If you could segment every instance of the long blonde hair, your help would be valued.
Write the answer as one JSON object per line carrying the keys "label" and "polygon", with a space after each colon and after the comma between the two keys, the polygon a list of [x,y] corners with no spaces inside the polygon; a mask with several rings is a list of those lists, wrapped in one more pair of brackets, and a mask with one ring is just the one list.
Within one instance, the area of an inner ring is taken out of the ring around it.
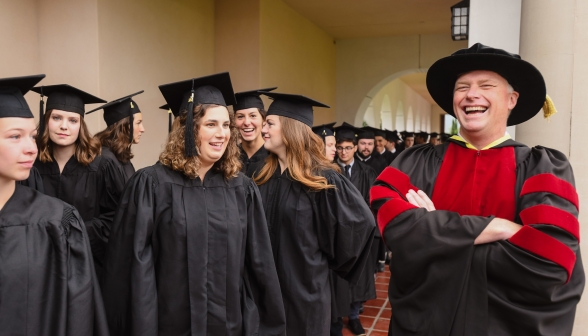
{"label": "long blonde hair", "polygon": [[[172,130],[169,135],[165,148],[160,155],[159,159],[162,164],[174,170],[182,173],[192,179],[198,177],[198,169],[200,168],[201,162],[198,156],[190,157],[185,157],[185,127],[187,116],[187,111],[183,110],[173,123]],[[212,169],[222,172],[226,179],[237,176],[241,168],[240,153],[237,143],[239,135],[234,123],[234,113],[229,111],[231,135],[226,149],[221,158],[213,165]],[[194,106],[194,120],[194,138],[198,139],[198,133],[201,119],[209,108],[215,107],[221,105],[206,104]],[[196,139],[196,146],[197,150],[201,146]]]}
{"label": "long blonde hair", "polygon": [[[336,186],[328,184],[327,178],[320,175],[322,171],[330,169],[338,171],[338,167],[327,159],[325,155],[324,144],[322,139],[312,131],[310,127],[298,121],[287,117],[279,116],[279,120],[281,124],[283,142],[286,148],[287,167],[292,178],[314,191],[334,188]],[[276,154],[270,153],[263,168],[253,177],[256,184],[261,185],[267,182],[279,167],[278,158]]]}

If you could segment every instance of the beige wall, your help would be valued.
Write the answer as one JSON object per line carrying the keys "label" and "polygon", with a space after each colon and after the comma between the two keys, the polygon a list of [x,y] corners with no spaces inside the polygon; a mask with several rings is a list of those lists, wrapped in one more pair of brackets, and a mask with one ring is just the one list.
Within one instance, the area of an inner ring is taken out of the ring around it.
{"label": "beige wall", "polygon": [[319,124],[334,121],[337,108],[335,99],[336,71],[335,57],[336,49],[334,41],[328,34],[280,0],[261,0],[261,87],[279,86],[277,91],[304,95],[331,106],[331,109],[315,108],[314,123]]}
{"label": "beige wall", "polygon": [[[387,84],[373,97],[371,106],[373,111],[374,121],[364,119],[369,125],[384,129],[403,131],[430,131],[431,123],[431,104],[424,98],[406,84],[400,79],[395,79]],[[412,115],[412,123],[409,119],[409,110]],[[402,115],[403,123],[396,117]]]}
{"label": "beige wall", "polygon": [[[214,0],[99,0],[98,12],[99,40],[99,72],[100,94],[104,99],[111,100],[142,90],[146,92],[135,98],[142,111],[146,130],[140,144],[133,146],[134,157],[133,162],[136,168],[155,164],[167,136],[167,113],[157,107],[165,103],[157,86],[162,84],[214,73]],[[95,118],[102,120],[102,112],[97,112]]]}
{"label": "beige wall", "polygon": [[261,66],[260,59],[261,55],[260,12],[260,0],[215,0],[215,72],[229,71],[235,92],[257,89],[261,88]]}
{"label": "beige wall", "polygon": [[417,72],[425,72],[430,65],[439,58],[449,55],[459,49],[467,47],[467,41],[452,42],[450,35],[441,34],[441,35],[420,35],[337,40],[337,122],[347,121],[361,126],[363,114],[373,98],[384,86],[393,80],[407,74]]}

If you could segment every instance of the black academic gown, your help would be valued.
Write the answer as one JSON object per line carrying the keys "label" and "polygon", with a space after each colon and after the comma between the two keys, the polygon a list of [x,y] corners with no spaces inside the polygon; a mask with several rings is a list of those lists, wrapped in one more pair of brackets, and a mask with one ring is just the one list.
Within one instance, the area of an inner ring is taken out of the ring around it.
{"label": "black academic gown", "polygon": [[[377,298],[376,294],[374,274],[378,260],[378,251],[381,237],[379,230],[375,230],[374,239],[371,248],[369,261],[367,262],[361,277],[356,285],[350,286],[350,302],[361,302]],[[370,189],[376,178],[376,173],[372,168],[358,160],[354,160],[354,163],[351,169],[351,176],[350,181],[358,190],[366,203],[369,207],[369,201]],[[374,218],[370,219],[375,222]]]}
{"label": "black academic gown", "polygon": [[108,331],[98,281],[95,275],[89,241],[82,219],[73,207],[57,199],[50,197],[30,188],[17,184],[14,194],[0,211],[0,335],[32,335],[47,336],[108,335]]}
{"label": "black academic gown", "polygon": [[37,169],[43,180],[44,193],[50,196],[58,198],[76,208],[84,221],[90,241],[97,275],[100,279],[102,273],[106,246],[110,232],[111,223],[118,204],[121,193],[124,186],[124,179],[121,172],[114,161],[104,156],[99,155],[87,166],[80,165],[73,155],[67,163],[61,173],[56,161],[44,163],[37,159],[34,165]]}
{"label": "black academic gown", "polygon": [[25,180],[21,181],[17,181],[17,183],[28,187],[41,192],[44,193],[43,181],[37,169],[33,166],[30,171],[29,177]]}
{"label": "black academic gown", "polygon": [[240,157],[242,164],[241,172],[242,172],[247,176],[251,178],[255,172],[259,172],[265,163],[265,160],[269,153],[263,146],[250,158],[249,158],[246,152],[241,148],[240,149],[241,154]]}
{"label": "black academic gown", "polygon": [[[564,154],[544,147],[530,148],[510,139],[490,149],[479,151],[468,149],[463,142],[452,140],[440,146],[424,145],[405,150],[379,177],[371,191],[372,208],[378,211],[378,223],[387,245],[392,251],[389,296],[393,311],[389,335],[571,335],[576,307],[584,287],[584,277],[578,241],[579,229],[577,200],[572,169]],[[474,246],[474,241],[495,215],[525,225],[511,239]],[[403,196],[410,189],[419,189],[430,195],[438,210],[430,211],[410,205]]]}
{"label": "black academic gown", "polygon": [[228,336],[255,335],[279,335],[285,329],[285,319],[279,284],[271,254],[271,245],[258,189],[250,179],[241,174],[227,181],[221,173],[211,170],[206,174],[203,184],[199,178],[191,179],[159,163],[140,170],[128,182],[114,221],[108,249],[103,287],[104,299],[111,336],[188,335]]}
{"label": "black academic gown", "polygon": [[353,284],[357,282],[369,257],[373,234],[375,228],[372,213],[355,187],[344,177],[332,170],[324,171],[321,175],[336,188],[313,192],[292,178],[286,169],[282,175],[277,168],[272,177],[259,187],[261,193],[272,240],[272,247],[286,313],[287,335],[308,336],[320,336],[329,334],[331,318],[331,291],[329,279],[329,268],[339,276]]}
{"label": "black academic gown", "polygon": [[117,158],[111,150],[107,147],[102,147],[102,156],[110,158],[121,172],[122,172],[124,179],[125,184],[135,172],[135,169],[131,161],[126,162],[124,163],[117,159]]}
{"label": "black academic gown", "polygon": [[366,159],[361,158],[356,152],[355,157],[355,159],[371,167],[377,173],[375,174],[380,174],[388,165],[383,157],[378,153],[374,150],[374,151],[371,156]]}
{"label": "black academic gown", "polygon": [[380,153],[380,154],[384,159],[386,163],[386,166],[390,165],[390,164],[394,159],[396,156],[396,155],[392,153],[386,149],[385,149],[384,153]]}

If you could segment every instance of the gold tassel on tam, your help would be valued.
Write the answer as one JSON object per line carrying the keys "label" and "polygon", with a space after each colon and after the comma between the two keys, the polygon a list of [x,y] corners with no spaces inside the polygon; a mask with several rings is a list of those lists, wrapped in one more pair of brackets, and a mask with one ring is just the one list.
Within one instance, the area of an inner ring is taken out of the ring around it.
{"label": "gold tassel on tam", "polygon": [[543,110],[544,118],[548,120],[549,120],[550,117],[557,113],[556,107],[555,106],[552,100],[549,96],[550,95],[546,95],[546,97],[545,101],[543,105]]}

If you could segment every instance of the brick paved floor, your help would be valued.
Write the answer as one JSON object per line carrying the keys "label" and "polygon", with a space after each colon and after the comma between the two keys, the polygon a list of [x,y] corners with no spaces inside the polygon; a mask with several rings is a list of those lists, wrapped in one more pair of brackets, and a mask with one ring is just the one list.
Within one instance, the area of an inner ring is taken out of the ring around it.
{"label": "brick paved floor", "polygon": [[[373,300],[367,301],[364,305],[364,311],[360,316],[360,320],[365,330],[367,336],[388,336],[388,329],[392,312],[388,299],[388,287],[390,276],[388,265],[386,265],[385,272],[377,273],[376,282],[376,288],[377,298]],[[344,319],[345,326],[343,330],[343,336],[354,336],[346,326],[347,319]]]}

